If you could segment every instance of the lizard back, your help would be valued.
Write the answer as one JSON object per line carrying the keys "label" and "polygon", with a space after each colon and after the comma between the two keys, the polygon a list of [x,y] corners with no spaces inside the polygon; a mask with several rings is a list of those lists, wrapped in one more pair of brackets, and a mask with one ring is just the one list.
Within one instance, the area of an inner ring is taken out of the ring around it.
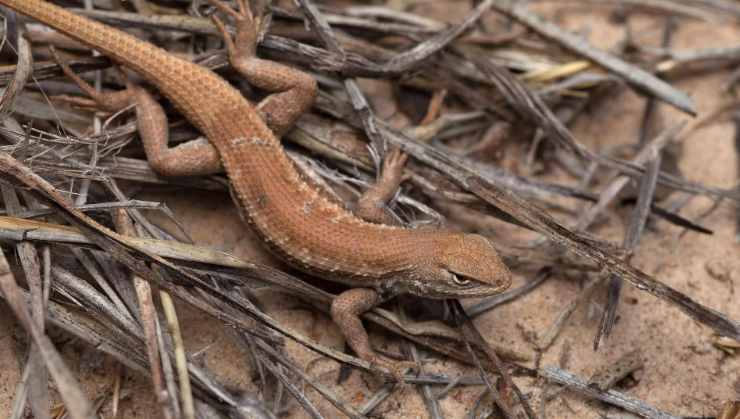
{"label": "lizard back", "polygon": [[0,0],[4,4],[46,25],[132,69],[160,90],[188,120],[207,136],[217,149],[247,223],[269,248],[295,267],[336,281],[367,286],[406,272],[418,271],[419,265],[427,263],[431,257],[428,250],[418,248],[420,243],[431,244],[449,230],[439,229],[416,230],[370,223],[363,220],[341,205],[328,198],[321,189],[306,182],[297,171],[278,140],[251,104],[230,84],[211,71],[170,54],[164,50],[126,33],[72,13],[60,7],[38,0]]}

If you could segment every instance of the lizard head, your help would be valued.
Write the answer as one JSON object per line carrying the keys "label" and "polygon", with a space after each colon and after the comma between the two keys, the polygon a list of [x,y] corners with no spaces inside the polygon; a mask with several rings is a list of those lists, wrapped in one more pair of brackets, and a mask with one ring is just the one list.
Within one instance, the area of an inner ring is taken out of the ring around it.
{"label": "lizard head", "polygon": [[481,236],[472,234],[464,234],[447,229],[445,234],[434,242],[433,261],[434,292],[436,298],[473,297],[491,296],[499,293],[510,287],[512,280],[512,275],[500,258],[490,242]]}

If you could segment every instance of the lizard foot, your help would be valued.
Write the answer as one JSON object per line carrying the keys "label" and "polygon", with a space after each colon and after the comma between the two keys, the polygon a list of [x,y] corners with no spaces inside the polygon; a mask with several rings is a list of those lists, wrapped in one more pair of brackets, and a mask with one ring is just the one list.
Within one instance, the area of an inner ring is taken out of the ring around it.
{"label": "lizard foot", "polygon": [[227,6],[220,0],[205,0],[233,19],[236,24],[237,29],[235,37],[231,37],[222,21],[214,14],[212,18],[217,26],[221,33],[227,48],[232,66],[238,67],[240,60],[248,59],[255,56],[258,41],[261,22],[260,18],[254,18],[249,6],[247,0],[236,0],[238,11],[233,10]]}
{"label": "lizard foot", "polygon": [[381,176],[382,181],[389,184],[397,186],[401,183],[409,178],[411,174],[403,175],[403,169],[408,158],[407,154],[402,152],[397,146],[392,146],[385,158]]}
{"label": "lizard foot", "polygon": [[117,64],[112,64],[121,79],[126,84],[127,89],[122,91],[107,93],[102,93],[97,91],[89,84],[76,74],[59,56],[54,48],[50,47],[49,49],[55,62],[65,74],[72,79],[74,83],[88,94],[91,98],[74,97],[63,95],[52,96],[52,98],[69,104],[75,108],[87,111],[95,112],[96,116],[106,118],[118,112],[135,103],[135,98],[132,92],[133,87],[128,79]]}
{"label": "lizard foot", "polygon": [[417,374],[419,370],[419,365],[413,361],[390,361],[383,359],[376,355],[372,355],[369,359],[372,365],[377,365],[388,369],[394,376],[398,382],[402,390],[405,386],[405,381],[401,372],[403,369],[411,368]]}
{"label": "lizard foot", "polygon": [[392,146],[385,157],[380,177],[373,186],[364,193],[358,202],[357,214],[368,221],[376,223],[392,225],[398,225],[400,219],[392,214],[386,206],[388,201],[392,198],[398,189],[401,183],[409,178],[411,174],[403,175],[403,169],[409,155],[403,153],[397,146]]}

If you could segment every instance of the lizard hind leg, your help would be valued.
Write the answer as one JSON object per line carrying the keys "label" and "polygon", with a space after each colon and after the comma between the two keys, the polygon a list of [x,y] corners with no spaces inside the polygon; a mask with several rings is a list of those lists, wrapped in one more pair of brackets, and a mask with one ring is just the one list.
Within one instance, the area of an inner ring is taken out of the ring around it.
{"label": "lizard hind leg", "polygon": [[121,111],[128,107],[136,105],[137,124],[148,161],[154,170],[163,176],[196,176],[224,172],[216,148],[209,142],[201,139],[192,140],[173,148],[168,147],[169,135],[168,122],[164,109],[146,89],[133,85],[123,71],[114,63],[114,67],[126,85],[126,90],[110,93],[102,93],[97,91],[65,64],[52,48],[51,52],[57,65],[82,89],[89,95],[91,99],[77,98],[67,98],[66,101],[100,109],[106,112],[113,113]]}
{"label": "lizard hind leg", "polygon": [[412,368],[418,371],[418,365],[412,361],[393,362],[380,358],[371,347],[368,335],[358,316],[362,313],[378,305],[383,301],[380,295],[374,290],[366,288],[354,288],[340,294],[331,304],[331,316],[334,322],[338,327],[348,343],[361,359],[386,368],[395,376],[402,388],[405,383],[400,369]]}
{"label": "lizard hind leg", "polygon": [[257,110],[276,136],[284,134],[294,123],[314,102],[318,93],[318,85],[312,77],[301,71],[275,62],[260,59],[255,56],[259,35],[260,20],[254,18],[248,6],[238,1],[238,11],[229,8],[220,0],[206,0],[233,19],[237,27],[236,37],[232,38],[219,18],[213,14],[214,22],[220,30],[228,51],[230,63],[248,82],[256,87],[267,91],[274,92],[257,105]]}

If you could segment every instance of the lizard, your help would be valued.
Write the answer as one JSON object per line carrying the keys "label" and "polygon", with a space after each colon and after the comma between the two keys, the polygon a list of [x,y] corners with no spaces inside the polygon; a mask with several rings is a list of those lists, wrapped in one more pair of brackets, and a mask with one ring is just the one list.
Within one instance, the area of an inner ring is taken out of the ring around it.
{"label": "lizard", "polygon": [[444,228],[413,228],[397,225],[387,212],[386,204],[404,179],[403,170],[407,155],[395,148],[386,155],[380,178],[361,198],[356,214],[300,171],[285,152],[279,139],[312,104],[318,95],[318,83],[306,72],[256,57],[260,20],[254,17],[246,0],[237,0],[235,10],[218,0],[206,0],[235,22],[237,29],[234,38],[228,33],[222,20],[214,13],[213,19],[223,38],[231,65],[252,85],[272,93],[255,106],[229,83],[214,72],[175,56],[158,47],[122,31],[84,17],[42,0],[0,0],[2,4],[99,52],[140,75],[166,97],[208,140],[193,140],[170,149],[168,145],[168,122],[163,108],[145,88],[134,85],[124,77],[126,90],[103,94],[93,89],[55,56],[62,70],[90,95],[90,99],[76,98],[114,113],[134,105],[140,135],[148,161],[154,170],[165,176],[196,176],[226,172],[233,198],[246,224],[268,249],[295,268],[350,287],[334,299],[330,308],[330,316],[350,346],[360,358],[386,368],[403,384],[401,369],[419,367],[411,361],[389,361],[375,354],[359,316],[364,312],[400,294],[406,293],[428,298],[484,297],[498,294],[510,286],[513,277],[491,243],[482,236]]}

